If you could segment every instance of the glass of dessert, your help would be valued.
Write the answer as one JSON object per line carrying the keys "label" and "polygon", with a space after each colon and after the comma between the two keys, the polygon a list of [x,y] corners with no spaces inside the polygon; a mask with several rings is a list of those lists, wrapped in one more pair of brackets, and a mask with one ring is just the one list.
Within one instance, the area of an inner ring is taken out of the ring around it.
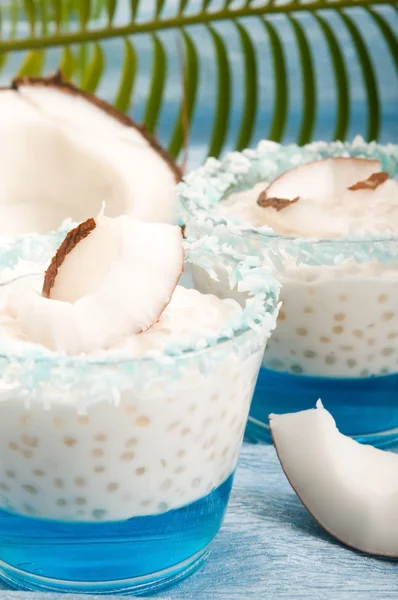
{"label": "glass of dessert", "polygon": [[[351,143],[333,143],[317,142],[300,148],[294,145],[284,147],[264,140],[255,150],[229,154],[222,162],[211,159],[201,168],[187,177],[179,189],[180,203],[188,234],[196,238],[211,233],[243,254],[261,258],[262,264],[271,266],[275,275],[282,285],[281,296],[282,305],[275,333],[267,346],[253,400],[247,431],[248,439],[271,441],[267,415],[309,409],[320,398],[333,413],[340,431],[363,442],[392,447],[398,444],[398,184],[394,178],[398,171],[398,146],[382,146],[357,138]],[[223,281],[216,282],[204,275],[195,278],[200,291],[222,295]]]}
{"label": "glass of dessert", "polygon": [[[226,510],[252,396],[267,339],[276,323],[279,288],[268,269],[242,261],[234,251],[223,252],[214,239],[183,243],[179,226],[139,223],[127,217],[99,217],[86,221],[68,233],[44,274],[34,264],[20,268],[8,247],[0,289],[0,576],[11,585],[21,589],[87,593],[147,593],[176,582],[194,571],[208,555],[210,543],[220,528]],[[239,290],[240,302],[204,294],[178,284],[184,266],[184,262],[211,274],[221,268],[228,274],[231,286]]]}

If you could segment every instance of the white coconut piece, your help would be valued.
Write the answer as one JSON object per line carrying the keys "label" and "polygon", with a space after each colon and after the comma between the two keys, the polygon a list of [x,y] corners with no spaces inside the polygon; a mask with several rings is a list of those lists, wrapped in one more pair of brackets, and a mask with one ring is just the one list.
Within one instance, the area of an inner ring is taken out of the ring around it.
{"label": "white coconut piece", "polygon": [[95,219],[89,219],[67,235],[46,273],[42,296],[32,290],[20,297],[12,297],[12,313],[18,320],[22,333],[31,341],[43,345],[52,350],[75,354],[110,348],[122,338],[137,334],[151,327],[158,319],[170,300],[183,269],[184,254],[180,227],[171,225],[139,222],[127,217],[109,218],[102,216]]}
{"label": "white coconut piece", "polygon": [[[274,180],[260,195],[257,202],[266,212],[266,223],[278,233],[306,237],[338,237],[346,228],[352,217],[357,220],[360,215],[365,214],[370,202],[384,203],[386,193],[391,194],[394,186],[389,188],[388,175],[381,172],[381,163],[371,159],[348,157],[332,157],[304,164],[287,171]],[[368,181],[373,182],[376,174],[377,183],[374,187],[364,185]]]}
{"label": "white coconut piece", "polygon": [[58,227],[65,218],[80,222],[99,212],[102,202],[106,203],[105,215],[113,217],[126,214],[143,221],[174,222],[176,203],[175,186],[182,176],[180,170],[159,143],[141,127],[106,103],[66,83],[58,75],[47,79],[24,78],[13,82],[14,90],[0,90],[0,152],[2,159],[0,166],[0,233],[25,233],[31,231],[42,233]]}
{"label": "white coconut piece", "polygon": [[398,558],[398,455],[361,444],[339,432],[332,416],[318,400],[316,409],[281,415],[270,415],[270,428],[280,463],[290,483],[307,510],[326,531],[351,548],[374,555]]}

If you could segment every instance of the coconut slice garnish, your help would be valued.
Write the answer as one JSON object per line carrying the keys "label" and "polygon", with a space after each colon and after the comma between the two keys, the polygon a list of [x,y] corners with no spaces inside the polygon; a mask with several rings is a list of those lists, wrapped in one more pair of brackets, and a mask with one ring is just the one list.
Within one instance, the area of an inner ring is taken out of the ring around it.
{"label": "coconut slice garnish", "polygon": [[45,79],[25,78],[14,80],[12,88],[0,90],[0,227],[0,233],[25,233],[31,231],[42,233],[58,228],[66,217],[80,223],[100,211],[102,203],[106,202],[106,216],[114,217],[126,214],[143,221],[174,222],[176,204],[175,187],[182,175],[179,168],[154,137],[112,106],[62,80],[60,74]]}
{"label": "coconut slice garnish", "polygon": [[353,185],[347,188],[352,191],[363,190],[374,190],[387,181],[389,177],[388,173],[384,172],[378,172],[372,174],[367,180],[360,181]]}
{"label": "coconut slice garnish", "polygon": [[335,199],[339,202],[347,195],[349,186],[361,181],[365,181],[381,169],[381,162],[362,158],[344,157],[333,157],[303,164],[285,172],[272,182],[260,196],[258,203],[266,212],[266,224],[278,233],[296,236],[311,237],[338,237],[341,233],[341,218],[336,218],[333,205]]}
{"label": "coconut slice garnish", "polygon": [[307,510],[327,532],[349,547],[374,555],[398,558],[398,455],[361,444],[339,432],[332,417],[319,400],[316,409],[281,415],[270,415],[270,428],[280,463],[292,487]]}
{"label": "coconut slice garnish", "polygon": [[42,296],[32,291],[13,299],[13,311],[20,325],[21,331],[29,340],[53,350],[74,354],[107,349],[124,337],[137,334],[150,328],[158,319],[170,301],[183,269],[184,256],[181,229],[177,226],[134,221],[128,217],[109,218],[102,216],[95,219],[89,219],[68,234],[55,255],[45,275]]}

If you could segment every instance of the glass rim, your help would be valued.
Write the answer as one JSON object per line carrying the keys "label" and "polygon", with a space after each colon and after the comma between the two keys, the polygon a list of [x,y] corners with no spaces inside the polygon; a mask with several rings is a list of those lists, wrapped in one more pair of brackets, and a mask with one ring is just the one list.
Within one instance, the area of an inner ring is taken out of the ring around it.
{"label": "glass rim", "polygon": [[[276,233],[263,227],[256,227],[246,221],[230,218],[217,214],[215,208],[228,194],[252,187],[255,183],[267,178],[266,173],[262,178],[258,173],[260,168],[269,169],[278,167],[278,171],[283,172],[296,165],[291,165],[286,168],[280,168],[280,161],[285,160],[290,156],[302,157],[306,159],[296,164],[301,164],[329,157],[347,155],[379,160],[388,172],[396,178],[398,171],[398,145],[382,145],[375,142],[367,143],[358,135],[352,142],[314,142],[301,146],[293,144],[283,145],[265,140],[261,141],[255,150],[246,149],[241,152],[231,152],[221,160],[210,158],[205,164],[188,175],[177,187],[177,197],[182,210],[188,217],[187,224],[193,223],[197,220],[210,223],[214,228],[221,226],[240,236],[251,237],[268,241],[279,241],[289,243],[310,243],[315,246],[340,246],[381,243],[398,242],[398,234],[352,234],[337,238],[320,238],[300,237]],[[214,183],[212,201],[204,201],[206,183]],[[224,175],[228,175],[226,182],[222,181]],[[255,175],[250,172],[254,167]]]}
{"label": "glass rim", "polygon": [[[185,250],[184,265],[195,265],[204,269],[211,277],[211,264],[214,260],[214,266],[223,265],[232,269],[232,278],[247,284],[245,291],[250,299],[257,301],[257,310],[249,310],[244,306],[235,327],[229,321],[210,336],[201,336],[201,340],[206,339],[206,345],[202,347],[192,347],[199,342],[198,335],[192,342],[179,345],[165,346],[157,356],[128,356],[125,350],[88,354],[71,355],[51,350],[42,346],[36,347],[31,344],[20,352],[7,348],[7,344],[0,342],[0,361],[24,363],[26,361],[36,364],[59,366],[70,368],[87,366],[91,368],[100,367],[124,366],[144,364],[165,366],[187,359],[201,356],[238,339],[251,332],[256,333],[264,328],[271,332],[276,322],[278,309],[280,285],[273,276],[269,268],[264,268],[230,248],[222,248],[214,238],[204,238],[199,244],[197,240],[184,240]],[[43,272],[31,272],[0,282],[0,293],[22,279],[43,277]],[[230,276],[229,281],[232,298],[233,287]]]}

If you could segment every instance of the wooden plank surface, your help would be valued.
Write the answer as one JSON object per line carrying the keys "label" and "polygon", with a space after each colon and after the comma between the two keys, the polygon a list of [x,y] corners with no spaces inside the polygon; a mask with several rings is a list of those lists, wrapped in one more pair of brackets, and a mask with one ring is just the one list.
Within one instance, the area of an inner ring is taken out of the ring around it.
{"label": "wooden plank surface", "polygon": [[[367,599],[371,600],[398,599],[398,562],[375,559],[355,553],[337,544],[324,534],[304,509],[292,491],[281,471],[272,447],[244,445],[228,513],[222,530],[214,542],[212,554],[202,569],[177,586],[155,597],[174,600],[342,600]],[[12,591],[0,582],[0,600],[50,600],[51,596],[58,600],[67,597],[53,594],[35,594]],[[68,600],[81,600],[83,596],[68,596]]]}

